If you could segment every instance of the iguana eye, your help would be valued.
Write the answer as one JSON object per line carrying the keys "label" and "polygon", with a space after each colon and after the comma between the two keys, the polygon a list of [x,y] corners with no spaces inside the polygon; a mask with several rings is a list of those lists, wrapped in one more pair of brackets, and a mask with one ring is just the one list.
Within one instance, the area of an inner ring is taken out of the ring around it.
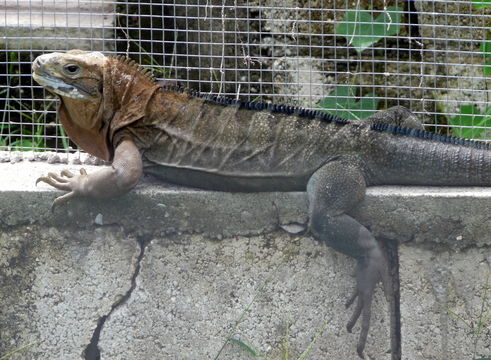
{"label": "iguana eye", "polygon": [[71,75],[77,74],[81,69],[80,67],[74,64],[69,64],[65,66],[64,65],[64,70]]}

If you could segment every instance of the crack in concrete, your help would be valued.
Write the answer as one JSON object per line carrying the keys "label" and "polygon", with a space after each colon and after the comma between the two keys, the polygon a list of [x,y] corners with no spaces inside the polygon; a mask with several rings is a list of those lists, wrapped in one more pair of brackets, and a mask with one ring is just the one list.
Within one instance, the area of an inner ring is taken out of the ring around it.
{"label": "crack in concrete", "polygon": [[391,354],[391,360],[399,360],[402,358],[401,329],[400,297],[400,281],[399,270],[400,268],[398,250],[398,244],[389,241],[384,243],[387,255],[388,255],[389,271],[392,284],[392,292],[393,290],[392,298],[388,298],[390,311],[390,336],[392,353]]}
{"label": "crack in concrete", "polygon": [[106,321],[110,316],[118,307],[122,305],[130,298],[132,293],[136,287],[136,280],[139,274],[141,266],[141,261],[145,253],[145,249],[148,243],[145,239],[140,238],[136,240],[140,247],[140,252],[137,258],[136,267],[131,279],[131,285],[129,290],[117,301],[112,305],[110,310],[108,314],[104,315],[99,318],[97,326],[93,334],[90,342],[84,350],[82,355],[84,360],[101,360],[100,351],[98,345],[100,334],[103,328]]}

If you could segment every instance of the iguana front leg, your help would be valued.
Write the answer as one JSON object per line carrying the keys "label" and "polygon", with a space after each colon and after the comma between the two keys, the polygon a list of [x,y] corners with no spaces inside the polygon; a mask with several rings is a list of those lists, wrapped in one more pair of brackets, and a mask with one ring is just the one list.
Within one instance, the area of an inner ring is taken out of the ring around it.
{"label": "iguana front leg", "polygon": [[56,198],[51,206],[53,208],[75,197],[109,198],[124,194],[137,184],[142,174],[142,161],[140,152],[134,143],[130,140],[124,140],[115,148],[114,159],[110,167],[102,169],[92,174],[87,174],[85,170],[81,169],[79,175],[75,175],[67,170],[63,170],[59,175],[51,173],[36,180],[36,184],[41,181],[46,183],[58,189],[68,191],[68,193]]}
{"label": "iguana front leg", "polygon": [[315,172],[310,179],[307,186],[307,191],[309,203],[309,228],[317,239],[324,241],[334,249],[357,259],[356,279],[357,283],[355,292],[346,303],[348,307],[357,299],[356,307],[347,327],[350,332],[361,315],[361,330],[357,347],[357,354],[363,358],[363,354],[370,324],[372,298],[377,283],[382,279],[386,295],[390,298],[391,285],[386,257],[381,247],[368,229],[346,213],[361,202],[365,196],[366,184],[363,174],[352,159],[342,159],[328,163]]}

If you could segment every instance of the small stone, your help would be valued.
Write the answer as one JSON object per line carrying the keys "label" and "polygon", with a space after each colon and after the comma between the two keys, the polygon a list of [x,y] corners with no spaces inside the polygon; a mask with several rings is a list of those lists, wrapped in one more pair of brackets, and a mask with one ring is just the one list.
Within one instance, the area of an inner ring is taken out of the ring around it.
{"label": "small stone", "polygon": [[103,215],[100,213],[98,213],[95,218],[94,222],[97,226],[98,225],[102,226],[103,224]]}
{"label": "small stone", "polygon": [[77,156],[73,156],[71,162],[72,164],[77,165],[81,165],[82,163],[79,157]]}
{"label": "small stone", "polygon": [[50,154],[47,160],[48,163],[51,164],[60,163],[60,158],[58,154],[54,153],[53,153],[51,154]]}
{"label": "small stone", "polygon": [[6,152],[0,152],[0,162],[10,162],[10,159],[8,155],[10,153]]}
{"label": "small stone", "polygon": [[88,156],[83,160],[83,164],[86,165],[95,165],[95,162],[96,158],[92,156]]}
{"label": "small stone", "polygon": [[31,162],[36,160],[35,152],[34,151],[30,151],[25,154],[25,158],[26,160]]}
{"label": "small stone", "polygon": [[23,159],[23,157],[21,153],[17,152],[13,152],[12,154],[11,152],[10,162],[13,164],[19,162],[21,162]]}
{"label": "small stone", "polygon": [[294,223],[290,224],[280,225],[281,228],[287,232],[293,234],[298,234],[304,231],[305,230],[305,226],[299,224]]}

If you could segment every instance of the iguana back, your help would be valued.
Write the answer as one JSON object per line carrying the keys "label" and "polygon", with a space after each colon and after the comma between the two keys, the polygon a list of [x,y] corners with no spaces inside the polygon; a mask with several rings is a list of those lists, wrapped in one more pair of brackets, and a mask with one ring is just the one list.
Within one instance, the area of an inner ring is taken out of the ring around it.
{"label": "iguana back", "polygon": [[[157,93],[148,110],[149,116],[115,134],[115,144],[125,137],[132,137],[143,152],[145,171],[175,182],[221,190],[262,191],[303,190],[308,179],[319,167],[337,156],[349,154],[357,155],[360,137],[366,127],[344,121],[337,123],[333,117],[325,116],[329,121],[316,119],[311,116],[302,116],[291,107],[289,112],[273,108],[268,110],[266,104],[257,103],[247,106],[259,108],[256,110],[246,109],[242,103],[228,100],[226,104],[220,104],[221,99],[208,100],[198,95],[193,96],[183,92],[163,89]],[[337,137],[350,138],[354,141],[338,141]],[[351,136],[356,131],[360,136]]]}
{"label": "iguana back", "polygon": [[247,103],[180,90],[164,88],[157,90],[148,106],[145,117],[115,133],[115,144],[125,137],[133,139],[142,152],[146,172],[176,183],[217,190],[254,191],[281,191],[304,190],[310,176],[323,165],[341,157],[358,167],[363,173],[367,185],[382,184],[417,185],[480,185],[491,184],[491,153],[485,144],[432,134],[419,130],[395,126],[383,126],[374,121],[351,121],[340,119],[320,111],[311,111],[295,107],[275,106],[262,103]]}

